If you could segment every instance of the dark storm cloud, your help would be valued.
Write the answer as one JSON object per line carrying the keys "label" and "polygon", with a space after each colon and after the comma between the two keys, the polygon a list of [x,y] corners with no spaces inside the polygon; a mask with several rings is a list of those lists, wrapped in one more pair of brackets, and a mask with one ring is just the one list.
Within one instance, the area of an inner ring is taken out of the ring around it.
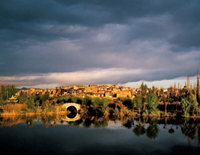
{"label": "dark storm cloud", "polygon": [[0,3],[0,50],[1,54],[0,61],[0,76],[35,74],[42,73],[69,72],[75,72],[81,70],[94,69],[99,68],[103,69],[112,68],[140,69],[147,72],[138,74],[133,77],[129,76],[121,76],[120,82],[143,80],[157,80],[173,78],[187,74],[196,75],[196,70],[200,64],[200,43],[200,0],[184,0],[180,1],[176,0],[165,0],[161,1],[157,0],[106,0],[89,0],[85,1],[81,0],[72,1],[60,0],[2,0]]}
{"label": "dark storm cloud", "polygon": [[[55,1],[51,0],[37,1],[39,0],[29,1],[20,0],[16,1],[10,0],[0,2],[1,23],[0,26],[2,33],[12,34],[13,38],[20,39],[30,38],[37,39],[48,39],[69,38],[73,37],[78,38],[78,34],[63,33],[64,27],[72,25],[78,25],[87,26],[91,28],[100,27],[106,24],[122,24],[130,26],[130,31],[137,30],[139,26],[139,32],[144,32],[138,34],[142,37],[152,38],[166,38],[171,43],[180,46],[190,47],[191,46],[200,47],[196,40],[199,38],[200,10],[200,2],[196,0],[188,1],[182,1],[166,0],[161,2],[157,0],[146,1],[142,0],[130,0],[118,1],[114,0],[104,1],[101,0],[97,1],[92,0],[86,1],[65,1],[59,0]],[[162,18],[166,16],[170,17],[170,22],[171,26],[169,31],[165,31],[170,24],[163,25],[162,22],[166,22]],[[150,19],[155,18],[155,20],[160,20],[162,21],[143,22],[134,21],[134,19],[145,19],[143,18]],[[172,38],[168,35],[172,33]],[[181,37],[182,41],[178,41]],[[63,26],[63,30],[60,26]],[[9,36],[8,39],[12,39]],[[161,17],[157,18],[154,17]]]}

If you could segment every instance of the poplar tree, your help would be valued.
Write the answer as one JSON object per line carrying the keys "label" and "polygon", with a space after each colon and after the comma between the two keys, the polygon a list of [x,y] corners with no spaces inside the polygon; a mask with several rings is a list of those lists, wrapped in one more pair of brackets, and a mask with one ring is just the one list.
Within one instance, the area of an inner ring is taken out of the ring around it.
{"label": "poplar tree", "polygon": [[200,92],[199,79],[199,70],[197,70],[197,101],[200,102]]}

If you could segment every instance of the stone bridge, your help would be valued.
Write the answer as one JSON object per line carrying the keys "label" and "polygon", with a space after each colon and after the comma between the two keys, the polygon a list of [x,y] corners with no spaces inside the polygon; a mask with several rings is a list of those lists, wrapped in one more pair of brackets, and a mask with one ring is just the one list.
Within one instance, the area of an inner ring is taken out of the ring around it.
{"label": "stone bridge", "polygon": [[80,120],[80,116],[78,112],[81,108],[81,105],[76,103],[66,103],[61,106],[67,109],[70,107],[72,107],[76,108],[76,110],[77,112],[75,117],[74,118],[70,118],[66,116],[67,117],[62,120],[64,121],[71,122],[69,121],[73,122],[79,120]]}
{"label": "stone bridge", "polygon": [[67,109],[72,106],[73,107],[75,107],[78,113],[79,109],[80,111],[81,105],[80,104],[74,103],[66,103],[61,106]]}

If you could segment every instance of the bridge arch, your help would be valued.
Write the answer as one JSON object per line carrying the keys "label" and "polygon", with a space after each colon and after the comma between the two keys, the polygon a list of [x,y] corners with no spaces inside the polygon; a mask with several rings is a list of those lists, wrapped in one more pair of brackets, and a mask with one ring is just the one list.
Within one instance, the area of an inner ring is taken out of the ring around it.
{"label": "bridge arch", "polygon": [[72,106],[76,108],[77,112],[80,110],[81,106],[80,104],[74,103],[66,103],[61,106],[67,109]]}
{"label": "bridge arch", "polygon": [[81,108],[81,105],[76,103],[66,103],[61,106],[67,109],[70,107],[74,107],[76,109],[77,113],[76,113],[75,117],[71,118],[70,118],[66,116],[66,118],[62,120],[64,121],[71,122],[69,121],[73,122],[79,120],[80,120],[80,114],[78,112]]}

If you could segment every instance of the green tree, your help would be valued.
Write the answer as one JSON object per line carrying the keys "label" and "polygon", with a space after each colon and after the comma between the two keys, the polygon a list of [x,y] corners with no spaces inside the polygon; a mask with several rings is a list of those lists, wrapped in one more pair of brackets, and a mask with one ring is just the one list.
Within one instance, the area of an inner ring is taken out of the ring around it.
{"label": "green tree", "polygon": [[101,101],[100,105],[105,109],[109,108],[108,107],[108,102],[112,101],[111,100],[106,98],[102,98]]}
{"label": "green tree", "polygon": [[156,94],[156,90],[155,86],[152,86],[152,88],[151,92],[155,94]]}
{"label": "green tree", "polygon": [[147,96],[146,102],[147,102],[149,106],[151,111],[156,112],[158,110],[159,100],[156,94],[152,93],[149,93]]}
{"label": "green tree", "polygon": [[1,85],[0,94],[1,99],[5,100],[10,98],[11,96],[16,94],[17,93],[17,89],[16,89],[15,85],[6,85],[8,86]]}
{"label": "green tree", "polygon": [[140,88],[141,88],[141,94],[143,98],[146,94],[147,90],[147,85],[146,84],[144,85],[143,81]]}
{"label": "green tree", "polygon": [[189,101],[191,104],[191,109],[193,112],[194,113],[198,113],[198,101],[197,103],[196,95],[192,94],[190,94],[189,97]]}
{"label": "green tree", "polygon": [[95,107],[93,108],[97,108],[102,102],[100,98],[97,97],[92,99],[92,105]]}
{"label": "green tree", "polygon": [[24,94],[22,95],[17,98],[19,103],[22,104],[26,103],[24,104],[26,104],[28,100],[27,97],[27,96],[28,95]]}
{"label": "green tree", "polygon": [[141,95],[137,95],[136,97],[135,95],[135,99],[134,97],[133,101],[138,109],[139,109],[139,113],[140,112],[140,108],[142,108],[142,96]]}
{"label": "green tree", "polygon": [[0,90],[1,95],[1,99],[6,100],[7,96],[6,91],[6,87],[3,85],[1,85],[1,92]]}
{"label": "green tree", "polygon": [[46,92],[43,96],[42,94],[42,98],[41,96],[43,102],[45,102],[45,101],[50,99],[49,96],[50,95]]}
{"label": "green tree", "polygon": [[161,87],[160,91],[160,95],[163,96],[164,92],[163,88]]}
{"label": "green tree", "polygon": [[133,109],[133,102],[130,98],[126,98],[122,103],[124,105],[129,109]]}
{"label": "green tree", "polygon": [[28,108],[31,109],[33,109],[35,104],[34,99],[30,98],[31,99],[28,99],[27,103],[26,103]]}
{"label": "green tree", "polygon": [[189,115],[190,107],[191,109],[191,104],[189,100],[187,99],[189,98],[182,98],[181,103],[182,108],[184,113],[184,116],[188,116]]}
{"label": "green tree", "polygon": [[92,105],[92,99],[91,98],[86,96],[83,100],[83,105],[84,103],[87,107],[88,106]]}

